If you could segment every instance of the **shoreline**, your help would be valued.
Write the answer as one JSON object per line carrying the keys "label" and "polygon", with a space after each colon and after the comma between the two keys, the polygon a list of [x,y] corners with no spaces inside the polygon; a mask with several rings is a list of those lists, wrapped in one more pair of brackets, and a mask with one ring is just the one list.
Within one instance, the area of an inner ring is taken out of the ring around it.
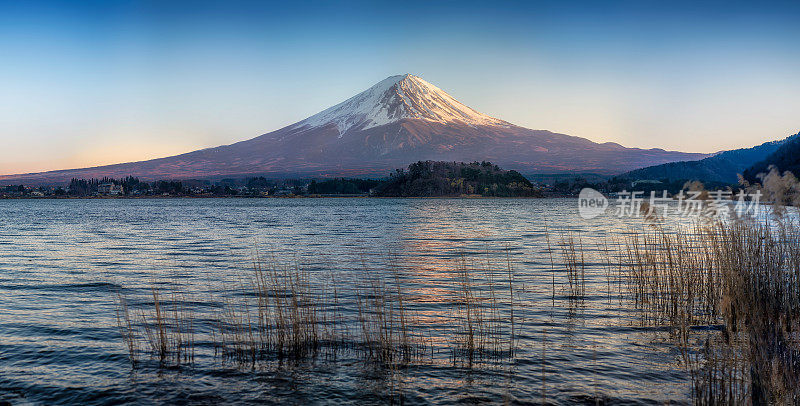
{"label": "shoreline", "polygon": [[557,198],[577,198],[577,196],[546,196],[542,197],[520,196],[491,196],[471,195],[449,196],[378,196],[356,195],[324,195],[302,196],[200,196],[185,195],[187,196],[79,196],[38,196],[34,197],[30,196],[20,197],[0,197],[0,200],[110,200],[169,199],[336,199],[349,198],[372,199],[529,199],[533,200]]}

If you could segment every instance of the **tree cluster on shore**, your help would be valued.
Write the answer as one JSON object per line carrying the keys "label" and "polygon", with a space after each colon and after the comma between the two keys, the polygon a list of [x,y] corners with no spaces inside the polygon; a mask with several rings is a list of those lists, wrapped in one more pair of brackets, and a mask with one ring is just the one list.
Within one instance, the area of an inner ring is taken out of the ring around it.
{"label": "tree cluster on shore", "polygon": [[418,197],[473,195],[503,197],[542,197],[542,191],[536,187],[520,173],[512,170],[504,170],[489,162],[475,162],[471,163],[455,162],[422,161],[409,165],[408,170],[398,170],[386,181],[377,186],[374,191],[375,196]]}

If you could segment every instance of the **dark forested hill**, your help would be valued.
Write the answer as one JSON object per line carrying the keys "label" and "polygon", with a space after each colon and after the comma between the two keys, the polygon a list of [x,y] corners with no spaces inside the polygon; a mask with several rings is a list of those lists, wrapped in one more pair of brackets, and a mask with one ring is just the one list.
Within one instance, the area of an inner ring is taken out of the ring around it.
{"label": "dark forested hill", "polygon": [[621,177],[633,180],[652,179],[673,182],[683,180],[698,180],[709,183],[733,184],[737,182],[737,176],[756,163],[763,160],[771,154],[777,151],[792,136],[787,139],[769,142],[750,148],[745,148],[721,152],[715,155],[699,160],[668,163],[635,170],[619,175]]}
{"label": "dark forested hill", "polygon": [[497,196],[504,197],[529,196],[533,197],[540,196],[541,192],[530,183],[524,176],[514,170],[504,170],[489,162],[473,163],[426,161],[420,161],[409,166],[407,170],[399,170],[391,175],[389,179],[374,190],[375,196],[411,197],[453,196],[468,195]]}
{"label": "dark forested hill", "polygon": [[788,138],[780,147],[770,154],[763,160],[756,163],[746,170],[743,175],[748,181],[753,182],[758,180],[757,175],[761,173],[767,173],[770,166],[775,166],[779,172],[789,171],[797,176],[800,175],[800,132]]}

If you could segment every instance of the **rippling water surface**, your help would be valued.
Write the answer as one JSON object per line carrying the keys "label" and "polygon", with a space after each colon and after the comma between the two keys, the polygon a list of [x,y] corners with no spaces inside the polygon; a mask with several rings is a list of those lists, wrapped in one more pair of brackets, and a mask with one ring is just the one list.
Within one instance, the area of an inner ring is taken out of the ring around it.
{"label": "rippling water surface", "polygon": [[[0,399],[14,404],[225,403],[384,403],[395,400],[410,403],[597,403],[687,403],[690,383],[668,331],[642,326],[636,313],[614,285],[602,264],[587,257],[587,293],[580,302],[568,297],[566,273],[557,264],[553,272],[545,231],[549,231],[556,258],[559,236],[572,231],[591,256],[601,242],[624,232],[630,225],[610,216],[585,221],[577,215],[575,200],[482,199],[134,199],[121,200],[0,200]],[[482,365],[454,364],[437,351],[434,362],[413,363],[396,372],[366,367],[351,355],[315,358],[285,365],[265,364],[243,365],[221,359],[201,346],[194,364],[166,368],[146,359],[132,367],[118,329],[116,315],[118,295],[145,300],[151,286],[166,283],[181,286],[199,315],[217,312],[219,300],[251,274],[254,260],[294,263],[327,284],[335,284],[343,294],[373,271],[394,263],[407,288],[410,304],[434,328],[447,311],[442,299],[450,295],[459,263],[483,264],[505,270],[507,255],[514,270],[518,349],[513,358]]]}

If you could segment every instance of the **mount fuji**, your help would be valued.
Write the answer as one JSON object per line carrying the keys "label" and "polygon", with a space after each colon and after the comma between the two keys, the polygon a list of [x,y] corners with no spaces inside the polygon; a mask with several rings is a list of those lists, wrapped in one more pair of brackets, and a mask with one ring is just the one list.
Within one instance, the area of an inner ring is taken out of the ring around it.
{"label": "mount fuji", "polygon": [[40,183],[66,182],[71,178],[87,178],[137,176],[143,179],[216,179],[227,177],[262,175],[277,177],[325,176],[386,176],[390,171],[420,160],[459,161],[490,161],[507,169],[514,169],[524,174],[578,172],[613,174],[662,163],[700,159],[708,155],[653,149],[627,148],[615,143],[596,143],[583,138],[539,130],[527,129],[473,110],[437,87],[414,75],[407,74],[387,78],[347,100],[294,124],[246,141],[159,159],[87,168],[17,175],[0,176],[1,182]]}

